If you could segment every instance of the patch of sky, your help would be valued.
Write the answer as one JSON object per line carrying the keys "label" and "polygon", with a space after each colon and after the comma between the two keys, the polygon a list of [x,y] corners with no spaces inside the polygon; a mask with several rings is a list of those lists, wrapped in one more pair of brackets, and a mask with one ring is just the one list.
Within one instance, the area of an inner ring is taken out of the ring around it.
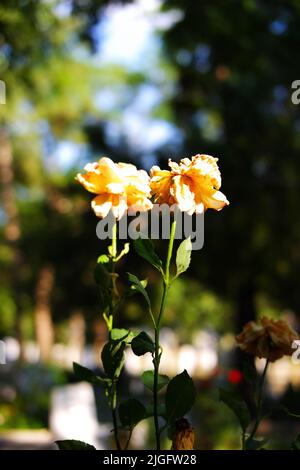
{"label": "patch of sky", "polygon": [[51,132],[45,132],[44,145],[44,164],[46,169],[50,172],[63,171],[67,171],[75,166],[79,166],[85,162],[87,158],[88,154],[88,146],[84,143],[75,142],[70,140],[61,140],[57,141],[51,134]]}
{"label": "patch of sky", "polygon": [[181,143],[182,140],[180,134],[174,125],[166,121],[158,119],[153,119],[146,115],[140,114],[128,108],[124,113],[120,122],[107,122],[106,133],[109,145],[118,145],[121,140],[125,140],[126,144],[136,153],[148,153],[154,152],[171,141]]}
{"label": "patch of sky", "polygon": [[[100,70],[111,65],[123,67],[128,73],[137,72],[145,75],[146,79],[144,83],[138,86],[131,86],[126,80],[106,85],[96,93],[96,105],[106,120],[105,129],[107,142],[112,146],[116,146],[122,142],[126,142],[133,153],[139,154],[143,161],[151,161],[149,155],[153,155],[160,147],[169,143],[182,143],[182,136],[174,125],[162,119],[154,118],[151,114],[156,107],[173,93],[175,89],[174,83],[170,78],[165,67],[161,66],[162,54],[162,44],[158,31],[167,30],[176,22],[182,20],[183,14],[179,9],[160,11],[162,0],[137,0],[128,4],[122,5],[113,4],[106,7],[99,22],[92,28],[92,34],[96,47],[96,54],[90,59]],[[63,141],[54,144],[50,142],[50,160],[54,166],[63,169],[67,169],[78,163],[79,155],[88,154],[83,145],[68,141]],[[66,15],[70,6],[67,0],[57,9],[58,15]],[[85,58],[79,54],[80,61]]]}
{"label": "patch of sky", "polygon": [[143,168],[147,171],[148,171],[152,168],[151,167],[157,164],[157,158],[155,154],[147,153],[141,156],[141,164]]}
{"label": "patch of sky", "polygon": [[72,11],[72,0],[62,0],[57,2],[56,2],[54,6],[54,11],[57,16],[61,18],[69,17]]}
{"label": "patch of sky", "polygon": [[94,101],[97,108],[103,113],[109,113],[115,111],[116,109],[120,109],[127,105],[131,97],[130,90],[128,86],[120,84],[121,85],[117,85],[110,87],[104,87],[99,90],[95,95]]}
{"label": "patch of sky", "polygon": [[156,86],[150,83],[143,83],[138,88],[133,90],[130,86],[120,84],[115,86],[102,88],[96,95],[95,102],[97,107],[103,112],[109,112],[129,106],[137,112],[147,113],[151,111],[154,107],[159,105],[163,96],[161,90]]}
{"label": "patch of sky", "polygon": [[137,0],[134,2],[124,6],[112,5],[108,6],[101,21],[93,28],[93,36],[98,47],[98,57],[100,64],[116,63],[124,66],[131,70],[139,70],[148,69],[156,61],[157,55],[157,49],[160,45],[160,41],[156,35],[156,30],[167,30],[176,22],[182,18],[182,12],[176,9],[165,12],[160,12],[161,0]]}

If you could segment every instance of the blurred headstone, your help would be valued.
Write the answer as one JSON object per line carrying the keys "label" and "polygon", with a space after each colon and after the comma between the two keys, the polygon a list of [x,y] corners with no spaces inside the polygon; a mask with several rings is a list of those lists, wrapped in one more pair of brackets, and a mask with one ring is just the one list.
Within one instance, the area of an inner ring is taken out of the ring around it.
{"label": "blurred headstone", "polygon": [[4,341],[0,340],[0,364],[2,365],[6,364],[6,346]]}
{"label": "blurred headstone", "polygon": [[18,360],[20,356],[20,345],[17,339],[16,339],[12,337],[5,337],[3,341],[4,341],[5,345],[6,363],[12,363]]}
{"label": "blurred headstone", "polygon": [[108,425],[100,425],[97,420],[94,392],[91,385],[81,381],[80,383],[58,387],[54,387],[51,398],[50,423],[50,428],[56,440],[74,439],[83,441],[93,445],[98,449],[102,449],[107,448],[107,440],[110,429]]}
{"label": "blurred headstone", "polygon": [[69,360],[71,368],[73,361],[81,363],[82,359],[82,356],[85,344],[85,322],[84,317],[81,311],[77,311],[73,313],[69,321],[69,328],[68,332],[69,334],[68,347],[68,351],[70,354]]}
{"label": "blurred headstone", "polygon": [[199,331],[194,334],[193,343],[196,348],[195,355],[196,359],[195,370],[195,376],[200,377],[204,379],[212,375],[216,369],[218,365],[218,339],[215,333],[208,331]]}
{"label": "blurred headstone", "polygon": [[24,357],[27,362],[32,363],[38,363],[40,358],[40,351],[38,346],[36,342],[30,341],[31,342],[26,342],[24,345]]}

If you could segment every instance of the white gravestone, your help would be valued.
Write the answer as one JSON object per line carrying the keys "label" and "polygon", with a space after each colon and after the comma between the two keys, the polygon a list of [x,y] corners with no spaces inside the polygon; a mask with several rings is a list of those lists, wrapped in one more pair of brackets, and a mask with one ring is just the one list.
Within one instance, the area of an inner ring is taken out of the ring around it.
{"label": "white gravestone", "polygon": [[50,428],[56,440],[73,439],[80,440],[95,446],[98,449],[104,449],[107,445],[107,440],[110,430],[108,425],[99,425],[97,418],[94,393],[91,385],[85,382],[81,382],[76,384],[55,387],[52,392],[51,400],[50,423]]}

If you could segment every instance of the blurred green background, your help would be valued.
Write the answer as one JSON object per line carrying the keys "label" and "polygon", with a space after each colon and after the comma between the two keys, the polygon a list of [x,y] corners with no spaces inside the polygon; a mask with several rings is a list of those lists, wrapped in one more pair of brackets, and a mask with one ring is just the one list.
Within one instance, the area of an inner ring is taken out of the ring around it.
{"label": "blurred green background", "polygon": [[[193,253],[191,268],[171,292],[165,319],[165,344],[176,363],[163,365],[172,374],[188,361],[199,392],[191,420],[197,432],[197,447],[205,449],[236,448],[239,444],[238,424],[218,399],[217,385],[241,386],[230,372],[240,368],[240,358],[234,351],[234,336],[246,322],[262,315],[286,318],[297,330],[299,326],[300,226],[299,210],[300,138],[300,106],[292,103],[292,82],[300,78],[300,5],[298,1],[221,0],[217,1],[141,0],[128,1],[74,0],[2,0],[0,7],[0,78],[5,84],[6,104],[0,104],[0,177],[1,195],[0,218],[0,337],[6,348],[6,364],[0,365],[0,444],[18,448],[32,444],[16,432],[11,439],[9,429],[50,429],[40,446],[49,446],[55,431],[48,412],[53,408],[53,387],[75,382],[70,367],[72,359],[100,369],[99,352],[107,336],[98,306],[99,290],[93,276],[97,258],[106,248],[96,237],[96,219],[90,208],[90,196],[73,179],[85,163],[106,155],[117,161],[128,161],[148,170],[156,163],[166,168],[168,158],[175,160],[198,153],[210,154],[218,157],[223,180],[222,190],[232,204],[220,213],[208,211],[205,217],[205,241],[203,249]],[[282,402],[299,412],[300,368],[284,358],[270,369],[268,402]],[[279,417],[265,422],[265,431],[273,435],[270,448],[286,448],[299,427],[299,421]],[[142,300],[131,298],[119,315],[116,325],[137,328],[148,323]],[[149,288],[154,302],[159,299],[156,274],[131,252],[118,268],[124,274],[134,267],[137,275],[149,278]],[[137,381],[143,365],[128,357],[127,374],[123,381],[124,393],[146,394]],[[107,422],[109,418],[101,391],[95,390],[99,424]],[[143,438],[136,446],[151,445],[153,437],[151,423],[146,423],[140,433]],[[157,248],[163,255],[165,248],[162,244]]]}

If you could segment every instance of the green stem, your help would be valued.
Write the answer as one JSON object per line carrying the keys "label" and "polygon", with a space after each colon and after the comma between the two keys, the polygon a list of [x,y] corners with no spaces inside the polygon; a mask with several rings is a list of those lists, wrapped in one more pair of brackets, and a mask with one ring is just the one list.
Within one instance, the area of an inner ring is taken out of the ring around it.
{"label": "green stem", "polygon": [[[118,431],[117,412],[117,382],[114,377],[110,391],[110,398],[113,427],[115,443],[117,450],[121,450]],[[114,275],[115,271],[115,262],[117,255],[117,223],[116,221],[112,229],[111,259],[111,274]],[[112,275],[111,294],[111,301],[109,311],[109,322],[108,327],[109,331],[109,335],[111,338],[111,331],[113,328],[113,316],[115,304],[115,280]]]}
{"label": "green stem", "polygon": [[115,222],[112,229],[112,257],[115,259],[117,256],[117,222]]}
{"label": "green stem", "polygon": [[113,277],[115,273],[115,260],[117,256],[117,222],[115,222],[112,229],[112,233],[111,254],[111,272],[112,276],[111,285],[111,293],[112,291],[109,313],[109,334],[113,328],[113,313],[114,313],[115,281],[114,277]]}
{"label": "green stem", "polygon": [[114,437],[117,450],[121,450],[121,448],[118,433],[117,413],[116,411],[117,409],[117,391],[116,382],[114,378],[112,385],[111,392],[112,393],[111,400],[111,407],[113,423],[114,433]]}
{"label": "green stem", "polygon": [[126,442],[125,446],[123,450],[127,450],[132,436],[133,429],[130,429],[127,441]]}
{"label": "green stem", "polygon": [[265,379],[269,363],[269,359],[267,359],[265,365],[260,381],[258,396],[257,407],[257,414],[253,429],[248,439],[250,440],[254,437],[259,425],[262,418],[262,412],[263,392]]}
{"label": "green stem", "polygon": [[245,450],[246,440],[246,433],[244,429],[242,432],[242,450]]}
{"label": "green stem", "polygon": [[165,308],[167,297],[168,292],[170,285],[170,264],[172,256],[175,235],[176,229],[176,220],[174,220],[172,224],[169,243],[166,263],[164,275],[163,291],[159,313],[155,327],[155,348],[153,360],[154,370],[153,398],[154,423],[155,427],[156,445],[156,449],[160,451],[160,434],[158,414],[158,384],[159,368],[161,356],[160,344],[160,326]]}
{"label": "green stem", "polygon": [[[156,441],[156,450],[160,450],[160,432],[159,428],[158,409],[158,384],[159,368],[160,360],[159,339],[160,333],[158,323],[155,327],[155,349],[153,361],[154,367],[154,372],[153,395],[153,407],[154,421]],[[166,296],[167,290],[166,285],[164,282],[163,294],[160,311],[160,313],[163,312],[163,307],[165,303]]]}
{"label": "green stem", "polygon": [[176,229],[176,219],[174,219],[172,225],[171,229],[170,238],[168,249],[166,264],[165,273],[165,278],[166,282],[169,286],[169,283],[170,285],[169,278],[170,273],[169,272],[170,264],[172,256],[174,242]]}

